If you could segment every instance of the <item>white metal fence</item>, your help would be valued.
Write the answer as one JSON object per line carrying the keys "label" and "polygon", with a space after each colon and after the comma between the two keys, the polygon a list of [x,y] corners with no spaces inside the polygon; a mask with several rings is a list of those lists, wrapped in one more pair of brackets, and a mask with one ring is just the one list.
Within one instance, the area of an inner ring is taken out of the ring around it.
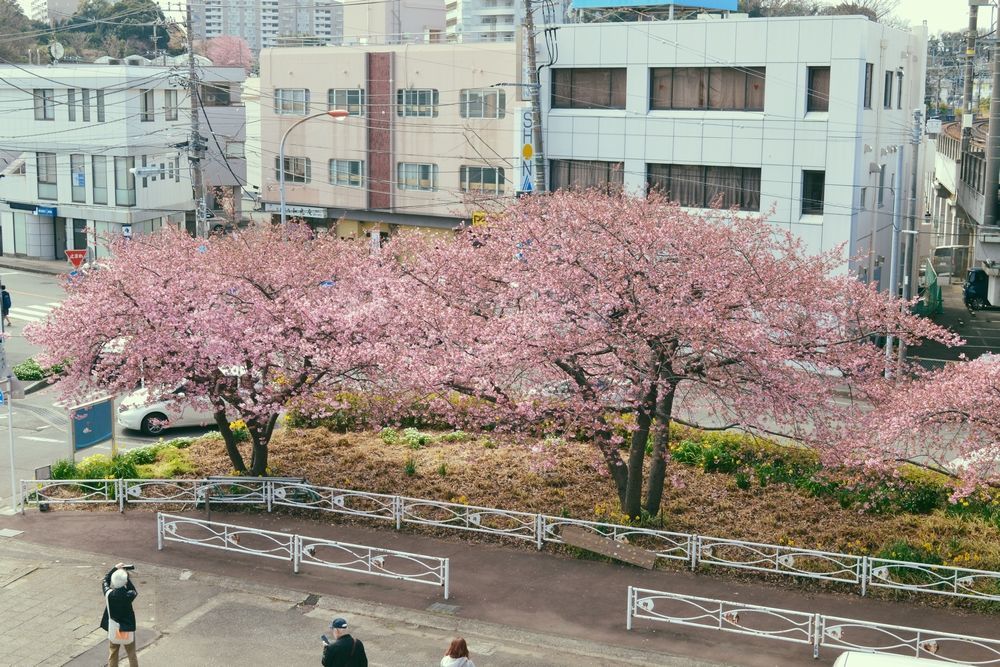
{"label": "white metal fence", "polygon": [[328,568],[442,587],[445,599],[449,598],[449,559],[324,539],[162,513],[157,513],[157,549],[162,550],[165,542],[173,542],[287,561],[291,563],[296,574],[303,565]]}
{"label": "white metal fence", "polygon": [[22,480],[21,485],[21,512],[27,505],[93,503],[116,504],[121,512],[130,504],[250,504],[298,508],[391,522],[399,529],[405,524],[474,532],[529,542],[541,550],[546,543],[563,544],[560,527],[570,525],[586,529],[598,536],[643,547],[663,559],[684,562],[690,569],[721,567],[834,582],[854,586],[862,596],[872,587],[1000,602],[1000,572],[901,561],[651,529],[386,494],[311,485],[299,482],[250,478],[246,480],[192,479],[162,480],[132,479],[106,480]]}
{"label": "white metal fence", "polygon": [[747,604],[633,587],[629,587],[626,628],[632,630],[636,619],[683,625],[810,645],[814,659],[818,657],[821,648],[827,648],[931,658],[953,663],[983,665],[1000,665],[1000,640],[844,618],[813,613]]}

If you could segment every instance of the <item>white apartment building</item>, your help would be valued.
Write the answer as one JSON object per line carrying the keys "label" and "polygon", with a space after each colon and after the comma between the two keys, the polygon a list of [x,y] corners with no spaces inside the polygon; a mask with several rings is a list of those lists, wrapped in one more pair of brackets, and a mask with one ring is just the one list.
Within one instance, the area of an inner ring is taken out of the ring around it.
{"label": "white apartment building", "polygon": [[51,24],[66,21],[75,14],[81,4],[81,0],[31,0],[30,7],[30,18],[33,20]]}
{"label": "white apartment building", "polygon": [[515,41],[523,15],[523,0],[449,0],[446,5],[446,33],[457,38],[461,35],[464,41],[497,41],[510,42]]}
{"label": "white apartment building", "polygon": [[[282,136],[288,131],[285,154],[286,196],[289,216],[306,218],[313,226],[335,230],[342,237],[389,234],[409,226],[451,230],[471,216],[469,197],[486,196],[496,199],[514,196],[518,188],[514,173],[521,144],[519,97],[515,90],[493,85],[516,80],[520,56],[515,43],[419,44],[346,47],[275,48],[261,55],[261,196],[266,212],[279,213],[279,147]],[[322,115],[291,129],[296,120],[331,109],[344,109],[351,115],[338,121]]]}
{"label": "white apartment building", "polygon": [[[91,259],[105,254],[99,239],[104,235],[140,235],[167,225],[184,225],[185,213],[193,209],[192,190],[184,144],[189,136],[190,108],[186,94],[167,67],[89,64],[27,67],[0,66],[0,113],[4,118],[0,144],[0,253],[44,259],[63,259],[65,249],[89,249]],[[158,168],[156,172],[139,178],[131,170],[142,167]]]}
{"label": "white apartment building", "polygon": [[294,3],[280,2],[276,0],[206,0],[202,3],[191,3],[194,37],[200,40],[227,35],[238,36],[246,40],[255,57],[261,49],[276,46],[280,36],[302,36],[315,37],[325,43],[339,43],[343,32],[343,4],[336,0],[298,0]]}
{"label": "white apartment building", "polygon": [[[631,23],[581,23],[558,26],[558,62],[542,72],[544,148],[549,167],[549,187],[586,186],[622,187],[635,194],[656,186],[690,208],[706,208],[719,195],[723,206],[768,214],[772,224],[795,233],[815,253],[846,244],[848,254],[864,253],[869,257],[855,267],[862,278],[887,288],[894,198],[895,146],[909,142],[913,109],[922,109],[926,59],[926,26],[903,31],[859,17],[835,16],[758,19],[732,14],[702,14],[692,20],[666,20]],[[911,149],[907,145],[903,168],[904,208],[909,199]]]}

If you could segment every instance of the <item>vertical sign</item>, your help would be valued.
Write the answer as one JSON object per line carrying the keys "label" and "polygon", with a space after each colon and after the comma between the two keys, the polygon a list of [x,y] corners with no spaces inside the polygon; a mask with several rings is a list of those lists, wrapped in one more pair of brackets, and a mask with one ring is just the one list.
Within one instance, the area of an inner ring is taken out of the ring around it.
{"label": "vertical sign", "polygon": [[520,167],[521,177],[519,183],[519,190],[523,192],[530,192],[534,190],[533,135],[533,113],[530,107],[520,109],[520,144],[517,151],[520,156]]}
{"label": "vertical sign", "polygon": [[70,409],[72,453],[97,445],[110,439],[114,450],[114,397],[107,397],[97,401],[77,406]]}

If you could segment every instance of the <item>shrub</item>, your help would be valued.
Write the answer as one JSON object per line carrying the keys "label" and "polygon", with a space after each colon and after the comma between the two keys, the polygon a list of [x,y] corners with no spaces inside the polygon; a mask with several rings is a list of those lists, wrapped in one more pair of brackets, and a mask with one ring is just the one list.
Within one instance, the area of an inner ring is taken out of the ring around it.
{"label": "shrub", "polygon": [[50,477],[55,480],[78,479],[77,467],[75,463],[68,459],[60,459],[52,464],[50,470]]}
{"label": "shrub", "polygon": [[97,454],[86,457],[77,464],[77,472],[80,479],[103,479],[111,476],[111,459],[107,456],[103,454]]}
{"label": "shrub", "polygon": [[416,461],[412,457],[408,457],[404,465],[404,471],[406,475],[410,477],[415,476],[416,472]]}
{"label": "shrub", "polygon": [[136,465],[130,458],[124,455],[119,455],[110,460],[108,467],[108,472],[110,476],[115,478],[130,479],[136,478],[139,476]]}
{"label": "shrub", "polygon": [[134,465],[147,465],[155,462],[159,450],[164,448],[165,444],[157,444],[155,445],[150,445],[130,450],[122,455]]}
{"label": "shrub", "polygon": [[419,449],[427,445],[430,441],[431,437],[415,428],[410,427],[403,430],[402,439],[405,444],[412,449]]}
{"label": "shrub", "polygon": [[385,444],[392,445],[399,442],[399,434],[397,430],[393,428],[387,427],[381,429],[379,433],[379,437]]}
{"label": "shrub", "polygon": [[242,419],[230,422],[229,426],[236,443],[240,443],[248,441],[250,437],[249,431],[245,423]]}
{"label": "shrub", "polygon": [[[165,447],[174,447],[180,449],[189,448],[195,439],[193,438],[180,437],[169,440],[162,443]],[[214,435],[218,436],[218,432],[213,432]]]}
{"label": "shrub", "polygon": [[138,476],[151,479],[168,479],[181,476],[194,474],[198,470],[190,460],[188,452],[184,449],[171,448],[161,448],[154,463],[138,466]]}
{"label": "shrub", "polygon": [[671,459],[685,465],[697,466],[701,467],[704,459],[704,449],[701,443],[689,439],[685,439],[677,443],[671,447]]}
{"label": "shrub", "polygon": [[20,364],[14,366],[13,371],[16,378],[23,381],[36,381],[44,379],[45,375],[45,370],[33,358],[29,358]]}
{"label": "shrub", "polygon": [[444,442],[463,442],[471,439],[471,436],[467,433],[461,430],[456,430],[451,432],[445,433],[439,436],[439,439]]}

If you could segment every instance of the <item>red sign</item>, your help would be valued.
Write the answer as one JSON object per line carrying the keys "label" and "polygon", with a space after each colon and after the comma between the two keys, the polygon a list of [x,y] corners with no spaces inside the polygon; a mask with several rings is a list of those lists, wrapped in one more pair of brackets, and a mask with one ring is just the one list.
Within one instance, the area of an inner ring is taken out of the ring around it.
{"label": "red sign", "polygon": [[74,268],[78,269],[86,258],[88,250],[84,249],[72,249],[74,250],[67,249],[65,252],[67,258]]}

